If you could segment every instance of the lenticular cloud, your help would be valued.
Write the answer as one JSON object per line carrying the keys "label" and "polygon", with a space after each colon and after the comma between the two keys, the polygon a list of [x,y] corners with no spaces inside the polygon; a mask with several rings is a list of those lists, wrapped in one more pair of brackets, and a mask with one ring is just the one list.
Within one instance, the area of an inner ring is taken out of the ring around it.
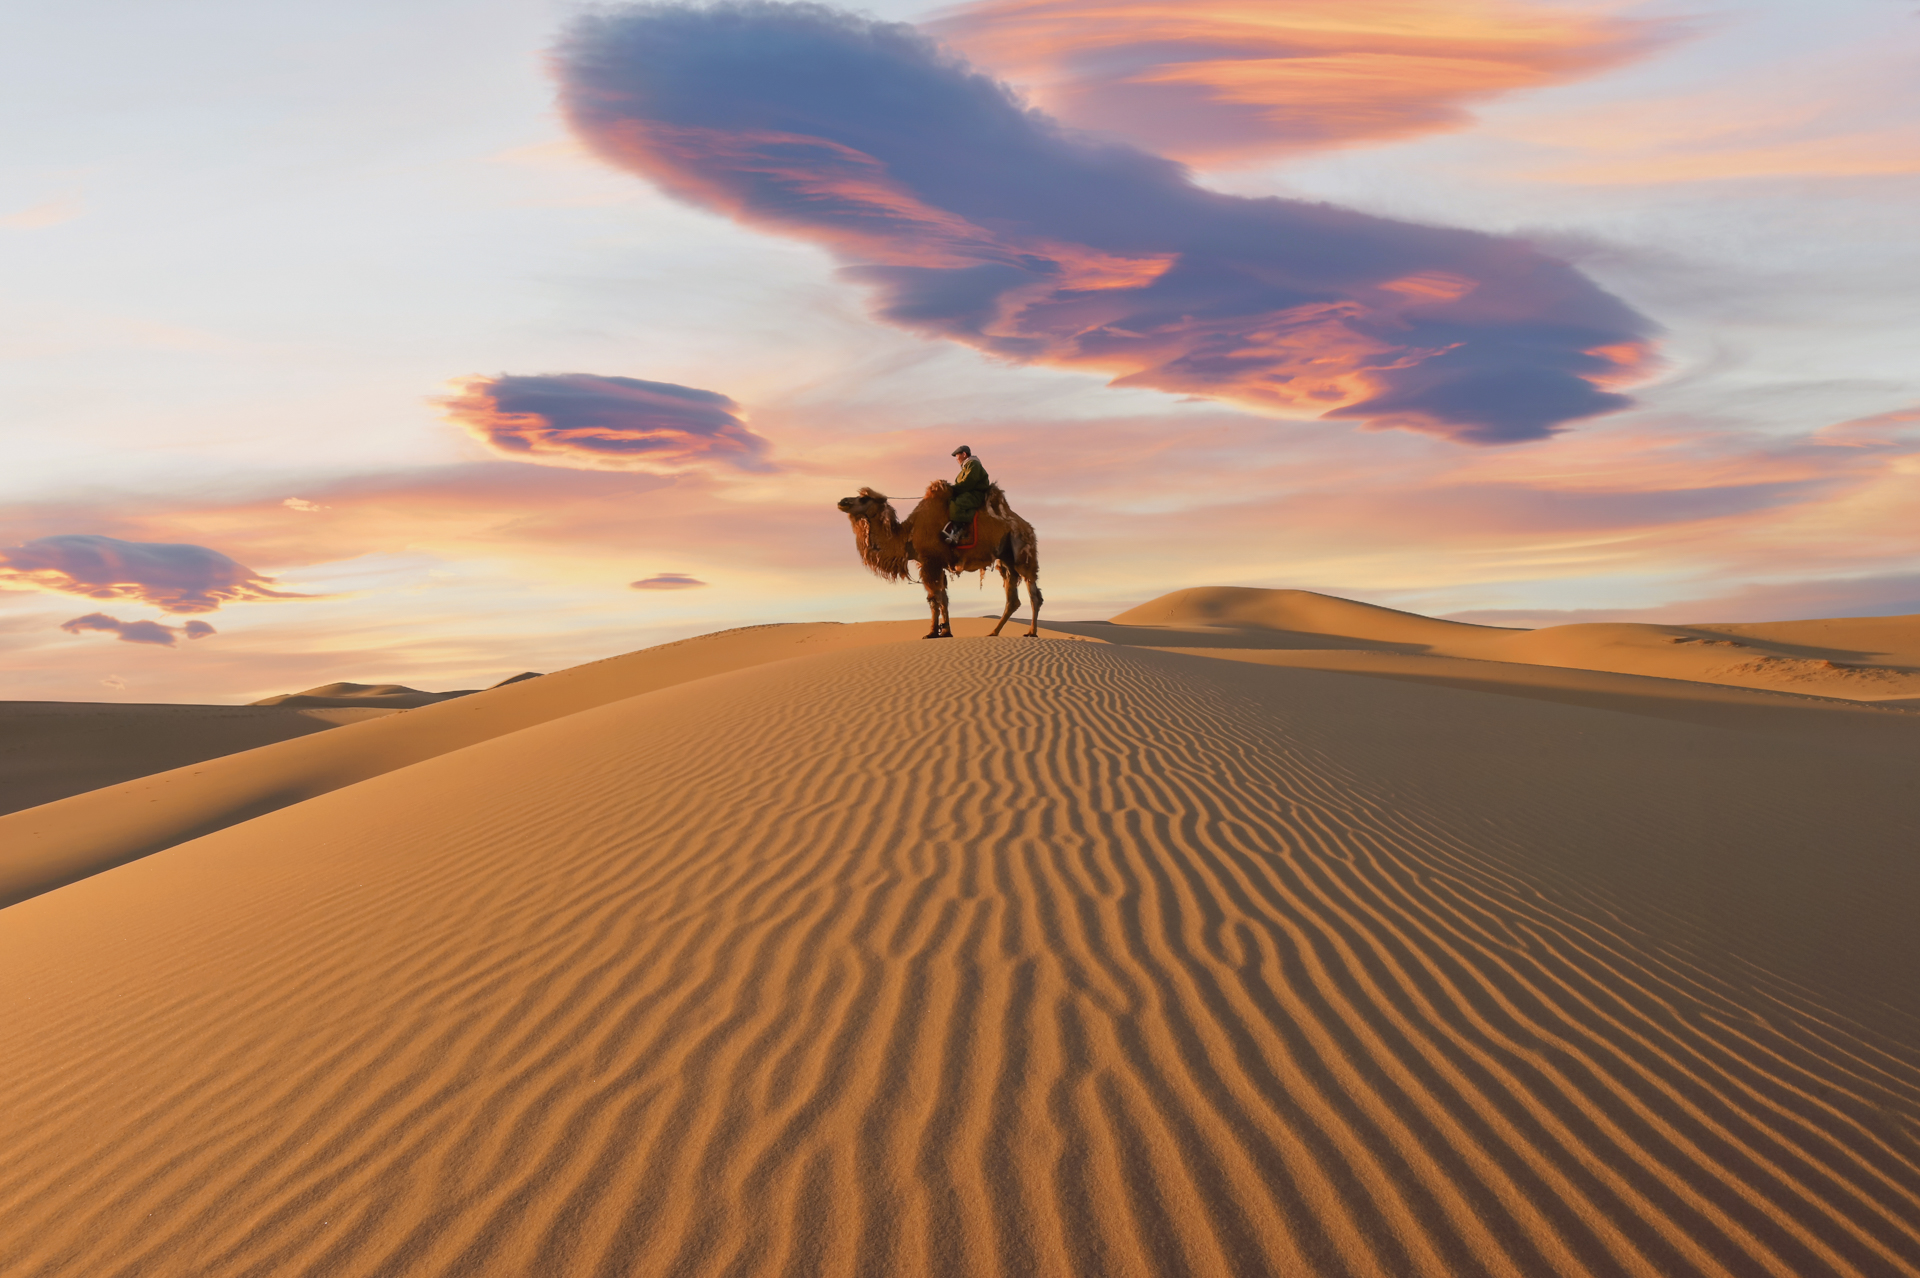
{"label": "lenticular cloud", "polygon": [[1177,162],[1068,130],[910,26],[861,19],[820,6],[746,1],[701,7],[653,3],[581,19],[558,49],[563,105],[574,128],[599,154],[692,203],[829,248],[875,296],[881,319],[1008,359],[1100,371],[1117,384],[1215,398],[1278,415],[1350,418],[1488,445],[1534,439],[1630,402],[1606,386],[1631,378],[1647,361],[1652,324],[1568,266],[1515,239],[1378,218],[1323,204],[1224,195],[1197,187]]}
{"label": "lenticular cloud", "polygon": [[269,588],[274,581],[219,552],[198,545],[130,542],[101,535],[69,534],[36,539],[0,551],[0,580],[103,600],[136,600],[175,614],[211,612],[228,602],[306,597]]}
{"label": "lenticular cloud", "polygon": [[501,454],[518,460],[594,469],[622,469],[672,473],[717,463],[744,470],[769,470],[765,439],[748,429],[734,400],[717,392],[641,379],[575,373],[464,379],[457,394],[440,401],[450,417]]}
{"label": "lenticular cloud", "polygon": [[1468,123],[1467,105],[1515,90],[1561,82],[1619,64],[1673,37],[1676,24],[1633,19],[1591,7],[1549,6],[1529,0],[1226,0],[1184,5],[1157,0],[978,0],[943,14],[932,27],[978,63],[1035,91],[1047,109],[1077,127],[1113,133],[1184,161],[1240,163],[1292,151],[1419,135]]}

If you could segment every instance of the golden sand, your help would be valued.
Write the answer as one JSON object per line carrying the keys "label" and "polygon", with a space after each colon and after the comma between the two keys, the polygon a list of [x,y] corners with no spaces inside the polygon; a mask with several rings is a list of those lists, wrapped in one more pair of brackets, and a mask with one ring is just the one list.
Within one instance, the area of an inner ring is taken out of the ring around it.
{"label": "golden sand", "polygon": [[[906,642],[907,626],[777,627],[706,637],[261,749],[0,819],[65,849],[62,819],[125,840],[144,792],[159,842],[195,819],[225,826],[0,910],[0,1273],[25,1275],[774,1274],[1880,1275],[1920,1273],[1919,714],[1647,674],[1432,653],[1430,640],[1220,621],[1193,607],[1086,640]],[[1366,642],[1291,645],[1300,632]]]}

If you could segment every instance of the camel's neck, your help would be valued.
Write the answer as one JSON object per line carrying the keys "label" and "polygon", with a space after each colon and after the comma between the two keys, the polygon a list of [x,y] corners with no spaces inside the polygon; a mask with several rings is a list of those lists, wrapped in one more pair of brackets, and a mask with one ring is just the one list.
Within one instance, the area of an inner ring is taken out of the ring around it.
{"label": "camel's neck", "polygon": [[905,579],[909,576],[908,557],[909,541],[890,504],[884,505],[872,515],[853,521],[860,555],[869,568],[881,576],[893,579]]}

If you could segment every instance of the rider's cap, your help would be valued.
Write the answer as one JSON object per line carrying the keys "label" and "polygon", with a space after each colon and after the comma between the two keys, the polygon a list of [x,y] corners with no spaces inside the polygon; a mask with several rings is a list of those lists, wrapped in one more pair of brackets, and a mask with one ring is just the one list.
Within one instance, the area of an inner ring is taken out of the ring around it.
{"label": "rider's cap", "polygon": [[958,456],[964,453],[971,455],[971,449],[967,446],[963,444],[956,448],[950,455],[954,456]]}

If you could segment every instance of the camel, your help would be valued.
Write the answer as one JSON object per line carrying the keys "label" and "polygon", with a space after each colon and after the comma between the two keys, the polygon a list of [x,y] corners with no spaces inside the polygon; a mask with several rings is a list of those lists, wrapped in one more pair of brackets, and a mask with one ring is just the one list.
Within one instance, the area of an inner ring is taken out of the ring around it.
{"label": "camel", "polygon": [[1019,604],[1019,582],[1025,579],[1032,609],[1030,626],[1024,637],[1037,637],[1037,617],[1044,598],[1038,585],[1039,563],[1036,536],[1031,524],[1012,511],[997,483],[989,487],[986,505],[979,515],[977,544],[965,550],[950,546],[940,535],[947,518],[951,484],[935,480],[904,524],[898,519],[888,497],[864,486],[857,496],[842,499],[837,507],[849,516],[861,559],[875,574],[891,581],[910,580],[910,563],[917,562],[931,613],[932,627],[925,639],[952,637],[946,575],[996,567],[1006,588],[1005,608],[991,635],[997,637]]}

